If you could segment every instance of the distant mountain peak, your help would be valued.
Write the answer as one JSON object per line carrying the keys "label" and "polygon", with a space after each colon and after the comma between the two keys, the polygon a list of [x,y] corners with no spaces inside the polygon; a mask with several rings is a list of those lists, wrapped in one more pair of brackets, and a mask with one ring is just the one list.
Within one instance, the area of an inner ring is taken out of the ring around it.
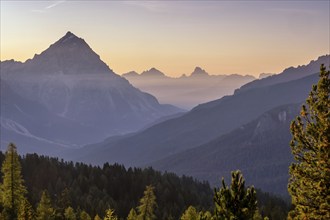
{"label": "distant mountain peak", "polygon": [[153,67],[149,70],[145,71],[141,73],[141,76],[165,76],[165,74],[157,69]]}
{"label": "distant mountain peak", "polygon": [[196,66],[198,67],[195,67],[194,71],[192,72],[190,76],[208,76],[209,75],[205,70],[200,67]]}
{"label": "distant mountain peak", "polygon": [[135,71],[132,71],[122,74],[123,77],[135,77],[140,75]]}

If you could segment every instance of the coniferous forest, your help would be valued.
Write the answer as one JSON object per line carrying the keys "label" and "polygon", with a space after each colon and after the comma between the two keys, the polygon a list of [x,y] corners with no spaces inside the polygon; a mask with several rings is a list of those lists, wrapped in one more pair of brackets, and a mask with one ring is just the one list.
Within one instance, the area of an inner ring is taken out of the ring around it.
{"label": "coniferous forest", "polygon": [[[153,192],[155,196],[155,206],[153,207],[154,219],[179,219],[184,214],[185,210],[192,207],[196,210],[200,211],[213,213],[214,207],[213,198],[214,194],[213,190],[207,182],[199,182],[190,177],[184,176],[180,177],[171,173],[161,173],[150,168],[143,169],[137,168],[127,168],[118,164],[111,165],[107,163],[101,167],[88,165],[80,163],[67,162],[58,159],[45,156],[40,156],[36,154],[28,154],[22,157],[17,156],[18,161],[21,166],[22,185],[25,186],[26,194],[26,198],[31,207],[33,216],[37,217],[39,212],[41,203],[47,203],[51,210],[52,219],[70,219],[67,217],[71,213],[77,219],[90,219],[81,217],[87,214],[92,218],[96,216],[103,217],[108,214],[109,210],[113,210],[113,216],[117,216],[120,219],[126,219],[132,211],[139,213],[139,207],[147,186],[152,186]],[[257,190],[259,212],[264,216],[268,216],[272,219],[279,219],[287,214],[288,210],[288,204],[281,199]],[[0,161],[4,168],[5,154],[0,153]],[[5,172],[1,177],[1,183],[5,182],[4,181]],[[4,206],[2,202],[1,209],[4,214]],[[17,197],[20,201],[24,197]],[[49,219],[40,217],[36,219]]]}

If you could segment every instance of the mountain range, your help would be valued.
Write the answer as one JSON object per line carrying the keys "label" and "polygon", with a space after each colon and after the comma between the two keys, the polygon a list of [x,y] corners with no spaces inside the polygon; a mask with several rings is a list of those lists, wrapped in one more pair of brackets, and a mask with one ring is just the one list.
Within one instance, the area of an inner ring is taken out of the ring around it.
{"label": "mountain range", "polygon": [[234,90],[247,83],[256,79],[250,75],[245,75],[245,76],[236,74],[226,75],[211,75],[203,69],[197,66],[192,73],[188,75],[183,74],[180,78],[175,78],[167,76],[162,72],[154,68],[144,71],[140,74],[134,71],[129,72],[121,75],[131,82],[134,86],[155,96],[162,103],[168,103],[186,109],[191,109],[201,103],[203,103],[220,98],[225,95],[231,95],[234,91]]}
{"label": "mountain range", "polygon": [[[214,101],[199,105],[183,115],[160,123],[139,132],[124,136],[112,137],[100,143],[87,146],[79,150],[79,153],[71,152],[71,158],[89,163],[99,164],[105,161],[122,163],[128,166],[152,166],[164,171],[171,171],[181,174],[189,174],[201,179],[209,181],[213,184],[223,176],[229,176],[229,172],[234,169],[240,169],[244,171],[247,181],[266,191],[282,194],[286,194],[286,187],[288,166],[292,160],[289,145],[290,136],[289,129],[289,123],[299,112],[300,105],[307,97],[311,88],[318,80],[319,67],[322,62],[329,66],[330,55],[325,55],[305,66],[300,66],[285,72],[285,77],[281,74],[256,81],[250,84],[250,88],[245,89],[244,86],[233,94]],[[298,74],[311,64],[317,66],[307,74]],[[274,80],[263,86],[261,82],[270,80]]]}
{"label": "mountain range", "polygon": [[1,142],[6,143],[10,141],[15,141],[23,152],[35,152],[44,153],[45,145],[56,145],[59,151],[64,147],[78,147],[86,144],[100,141],[110,136],[136,131],[161,118],[184,111],[176,107],[169,105],[161,105],[155,97],[134,87],[125,79],[114,73],[89,46],[85,41],[72,33],[68,33],[44,51],[23,63],[10,60],[1,62]]}
{"label": "mountain range", "polygon": [[[82,38],[69,32],[40,54],[24,62],[9,60],[1,62],[1,116],[1,146],[3,150],[11,140],[17,144],[21,153],[34,152],[49,155],[53,155],[66,159],[100,165],[105,162],[125,164],[125,166],[152,167],[162,171],[170,171],[180,174],[191,175],[196,178],[209,181],[213,185],[218,185],[222,176],[229,177],[230,170],[241,169],[248,183],[269,192],[285,195],[288,176],[288,167],[292,160],[289,145],[290,138],[289,124],[299,112],[300,107],[308,95],[311,88],[318,80],[318,73],[321,63],[330,66],[330,55],[322,56],[306,65],[288,68],[276,75],[263,74],[257,81],[252,76],[229,75],[211,75],[201,68],[197,66],[191,75],[178,78],[171,78],[155,68],[140,73],[132,72],[119,76],[109,68]],[[153,95],[159,96],[162,103],[166,99],[172,103],[178,103],[180,107],[192,108],[188,113],[172,105],[160,104]],[[138,82],[145,86],[143,90],[156,94],[151,95],[136,88]]]}

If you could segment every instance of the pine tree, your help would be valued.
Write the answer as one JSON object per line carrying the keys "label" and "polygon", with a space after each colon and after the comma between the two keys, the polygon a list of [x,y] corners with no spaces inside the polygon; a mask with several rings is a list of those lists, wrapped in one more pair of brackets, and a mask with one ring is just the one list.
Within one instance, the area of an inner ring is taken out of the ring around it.
{"label": "pine tree", "polygon": [[199,219],[199,214],[196,209],[195,207],[191,206],[189,206],[185,211],[181,217],[181,220],[199,220],[200,218]]}
{"label": "pine tree", "polygon": [[134,208],[132,208],[129,213],[127,217],[127,220],[136,220],[137,218],[137,214]]}
{"label": "pine tree", "polygon": [[215,219],[227,220],[243,220],[252,219],[256,210],[257,210],[257,205],[256,192],[253,186],[246,189],[245,186],[245,181],[240,171],[232,171],[232,177],[231,184],[230,188],[225,185],[224,178],[222,178],[222,188],[219,190],[215,189],[214,201],[215,203]]}
{"label": "pine tree", "polygon": [[107,209],[106,212],[106,216],[105,214],[104,220],[118,220],[117,216],[114,214],[114,210],[112,209]]}
{"label": "pine tree", "polygon": [[73,208],[70,206],[66,208],[64,212],[64,216],[66,220],[76,220],[76,215]]}
{"label": "pine tree", "polygon": [[18,213],[18,219],[21,220],[31,220],[35,219],[34,212],[34,211],[31,204],[29,203],[27,199],[24,199],[20,206]]}
{"label": "pine tree", "polygon": [[138,217],[141,220],[151,220],[156,219],[156,217],[154,213],[154,210],[157,205],[156,202],[156,197],[154,194],[154,187],[150,185],[148,186],[146,186],[146,188],[144,192],[144,196],[140,199],[140,204],[138,207],[139,214]]}
{"label": "pine tree", "polygon": [[43,191],[40,201],[37,208],[37,220],[50,220],[54,219],[55,212],[51,204],[51,201],[49,196],[47,192],[48,191]]}
{"label": "pine tree", "polygon": [[103,220],[98,216],[100,215],[96,215],[94,218],[94,220]]}
{"label": "pine tree", "polygon": [[21,167],[18,156],[17,151],[15,144],[10,143],[7,150],[5,154],[5,159],[2,165],[1,171],[3,176],[3,182],[0,187],[1,195],[1,203],[3,207],[3,214],[2,218],[7,219],[16,219],[18,214],[19,209],[21,205],[25,200],[25,196],[27,191],[24,185],[24,181],[21,174]]}
{"label": "pine tree", "polygon": [[291,132],[293,136],[290,146],[296,162],[291,164],[290,169],[290,176],[288,189],[292,197],[292,202],[295,206],[294,210],[290,213],[290,218],[297,219],[330,219],[330,129],[330,102],[329,98],[330,92],[330,83],[329,74],[324,65],[321,65],[320,72],[320,78],[317,85],[313,85],[312,90],[306,101],[307,107],[303,105],[299,116],[291,124]]}
{"label": "pine tree", "polygon": [[212,214],[208,211],[205,212],[201,211],[199,213],[199,220],[210,220],[214,219],[212,218]]}
{"label": "pine tree", "polygon": [[85,211],[83,210],[80,214],[80,220],[91,220],[91,218],[89,214]]}
{"label": "pine tree", "polygon": [[68,188],[66,188],[61,192],[60,196],[57,199],[56,203],[58,204],[56,204],[58,215],[59,213],[62,217],[63,219],[63,215],[64,213],[66,208],[71,207],[71,201],[69,192]]}

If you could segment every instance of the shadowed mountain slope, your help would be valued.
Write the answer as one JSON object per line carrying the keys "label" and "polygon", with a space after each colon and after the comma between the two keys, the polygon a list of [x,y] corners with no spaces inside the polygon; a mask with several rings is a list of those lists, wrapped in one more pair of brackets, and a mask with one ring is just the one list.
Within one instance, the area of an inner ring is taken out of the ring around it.
{"label": "shadowed mountain slope", "polygon": [[316,83],[318,79],[318,74],[314,74],[297,80],[265,87],[252,89],[208,103],[200,105],[184,115],[180,117],[169,120],[153,126],[141,132],[125,137],[89,146],[79,152],[75,157],[76,159],[92,163],[99,163],[106,161],[123,163],[130,166],[143,166],[170,156],[206,143],[243,125],[257,118],[265,112],[282,105],[294,103],[299,103],[305,100],[311,88],[312,84]]}
{"label": "shadowed mountain slope", "polygon": [[291,134],[289,130],[291,121],[299,114],[300,106],[299,104],[278,107],[267,112],[251,122],[240,127],[205,144],[190,150],[185,151],[151,164],[155,168],[164,171],[172,171],[181,174],[190,175],[196,178],[209,181],[213,185],[217,185],[223,176],[229,177],[232,170],[241,169],[248,184],[252,184],[264,191],[270,192],[287,196],[288,172],[288,168],[293,159],[289,145],[291,138]]}

